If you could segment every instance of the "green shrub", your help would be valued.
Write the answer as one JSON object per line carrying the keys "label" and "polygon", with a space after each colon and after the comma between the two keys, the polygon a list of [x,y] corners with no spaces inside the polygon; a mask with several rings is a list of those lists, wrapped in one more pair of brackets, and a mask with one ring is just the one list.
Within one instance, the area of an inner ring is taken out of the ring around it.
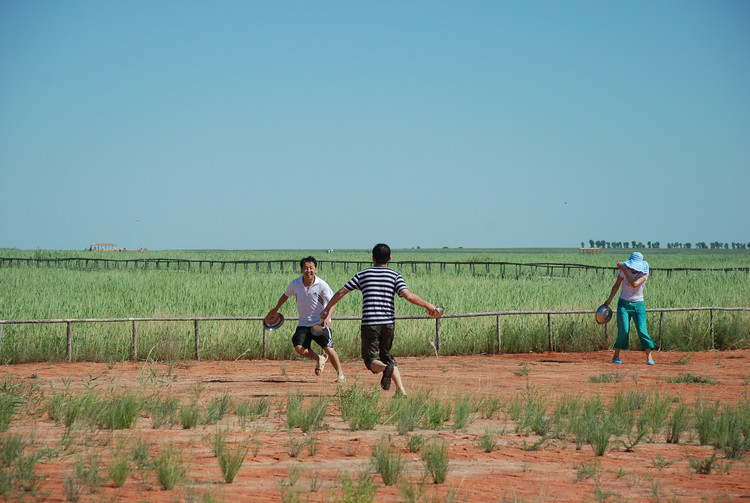
{"label": "green shrub", "polygon": [[671,397],[667,396],[662,396],[657,392],[648,394],[650,395],[644,404],[642,414],[652,433],[652,438],[659,434],[663,430],[671,407],[672,401]]}
{"label": "green shrub", "polygon": [[410,395],[404,399],[396,400],[392,400],[387,408],[391,423],[395,423],[399,435],[405,435],[419,426],[426,417],[429,406],[428,402],[430,393],[421,391],[414,394]]}
{"label": "green shrub", "polygon": [[93,392],[88,392],[81,395],[74,396],[70,396],[63,403],[61,413],[63,425],[69,430],[79,419],[83,420],[96,419],[97,415],[100,410],[99,399]]}
{"label": "green shrub", "polygon": [[15,435],[6,436],[0,437],[0,465],[7,467],[12,466],[16,459],[18,459],[23,453],[26,443],[21,436]]}
{"label": "green shrub", "polygon": [[714,437],[715,427],[715,420],[719,412],[719,401],[709,403],[699,398],[694,403],[694,423],[698,436],[699,441],[701,445],[707,445],[711,443]]}
{"label": "green shrub", "polygon": [[163,489],[170,490],[182,482],[185,478],[187,470],[184,464],[181,451],[176,447],[170,443],[166,448],[159,453],[153,461],[153,466],[158,482]]}
{"label": "green shrub", "polygon": [[446,442],[438,437],[434,437],[425,443],[422,450],[422,458],[427,475],[437,484],[443,483],[446,479],[448,471],[449,459],[447,451],[447,446]]}
{"label": "green shrub", "polygon": [[619,382],[623,379],[619,372],[615,371],[610,373],[603,373],[598,376],[589,376],[589,381],[593,383],[614,383]]}
{"label": "green shrub", "polygon": [[455,403],[455,408],[453,430],[457,431],[465,428],[472,412],[472,400],[470,395],[463,395],[456,398]]}
{"label": "green shrub", "polygon": [[79,458],[74,462],[70,476],[63,476],[63,487],[66,498],[70,501],[78,501],[83,490],[88,487],[90,492],[93,493],[97,491],[100,481],[99,459],[93,456],[86,460]]}
{"label": "green shrub", "polygon": [[107,472],[113,483],[114,487],[118,488],[123,486],[127,480],[132,470],[132,466],[129,459],[126,457],[118,456],[112,460],[111,464],[107,467]]}
{"label": "green shrub", "polygon": [[425,440],[423,436],[418,434],[416,435],[409,435],[407,442],[407,447],[411,453],[415,453],[420,452],[424,444]]}
{"label": "green shrub", "polygon": [[750,448],[750,412],[747,402],[738,404],[726,405],[721,413],[717,416],[715,425],[713,445],[724,453],[727,458],[734,459],[742,457]]}
{"label": "green shrub", "polygon": [[603,456],[608,447],[615,428],[609,415],[603,415],[601,416],[594,416],[590,419],[589,426],[590,430],[589,437],[589,442],[592,446],[595,456]]}
{"label": "green shrub", "polygon": [[298,426],[304,433],[319,428],[326,414],[329,403],[329,398],[322,396],[312,399],[308,408],[303,408],[304,397],[290,394],[287,398],[287,429],[292,429]]}
{"label": "green shrub", "polygon": [[549,432],[552,425],[551,417],[547,413],[548,399],[534,390],[528,390],[525,393],[525,400],[524,405],[516,426],[517,431],[531,431],[541,436],[545,436]]}
{"label": "green shrub", "polygon": [[702,376],[696,376],[689,373],[681,374],[675,377],[667,377],[666,382],[670,383],[693,384],[718,384],[714,379],[701,377]]}
{"label": "green shrub", "polygon": [[380,389],[374,386],[368,389],[363,386],[361,387],[357,380],[350,386],[339,386],[337,389],[337,400],[343,419],[347,421],[351,430],[371,430],[381,421],[380,396]]}
{"label": "green shrub", "polygon": [[387,437],[382,437],[380,441],[373,449],[372,462],[374,468],[381,476],[385,485],[387,486],[395,484],[398,480],[405,465],[400,453],[397,448],[393,445]]}
{"label": "green shrub", "polygon": [[221,420],[229,410],[232,402],[230,394],[225,393],[219,397],[213,397],[206,406],[205,417],[203,421],[206,424],[213,424]]}
{"label": "green shrub", "polygon": [[241,444],[232,449],[223,447],[218,455],[218,459],[224,480],[227,483],[232,483],[235,478],[245,459],[249,449],[249,447],[243,444]]}
{"label": "green shrub", "polygon": [[167,425],[171,426],[177,423],[177,419],[180,408],[180,404],[179,399],[175,397],[169,398],[164,398],[160,396],[156,396],[149,401],[147,407],[151,420],[153,429],[157,429],[166,424]]}
{"label": "green shrub", "polygon": [[14,417],[17,410],[24,402],[23,398],[5,390],[0,390],[0,433],[7,431]]}
{"label": "green shrub", "polygon": [[690,425],[691,418],[690,416],[690,412],[687,406],[680,404],[674,410],[669,420],[667,437],[666,439],[667,443],[679,443],[680,436]]}
{"label": "green shrub", "polygon": [[690,467],[694,469],[697,474],[701,474],[706,475],[710,474],[713,468],[716,463],[717,456],[717,452],[715,450],[710,457],[698,459],[698,458],[689,457],[689,463]]}
{"label": "green shrub", "polygon": [[344,473],[340,478],[342,486],[342,493],[335,501],[342,503],[371,503],[374,499],[375,494],[378,488],[374,481],[374,477],[366,473],[360,474],[357,483],[348,473]]}
{"label": "green shrub", "polygon": [[502,408],[503,404],[502,400],[497,397],[486,397],[481,401],[480,408],[481,412],[484,419],[492,419],[495,413]]}
{"label": "green shrub", "polygon": [[188,404],[183,404],[180,408],[180,421],[183,429],[188,429],[195,428],[199,422],[201,414],[201,406],[195,401]]}
{"label": "green shrub", "polygon": [[484,435],[478,437],[477,441],[478,447],[485,452],[490,453],[497,449],[497,442],[494,437],[492,430],[489,426],[486,426]]}
{"label": "green shrub", "polygon": [[142,402],[139,396],[133,392],[129,392],[122,395],[113,397],[100,401],[99,411],[96,415],[97,423],[100,428],[114,430],[131,428],[135,422],[140,417],[142,406]]}
{"label": "green shrub", "polygon": [[451,413],[452,412],[450,403],[445,403],[439,398],[435,398],[428,402],[425,420],[427,427],[434,429],[438,429],[442,428],[443,424],[450,419]]}

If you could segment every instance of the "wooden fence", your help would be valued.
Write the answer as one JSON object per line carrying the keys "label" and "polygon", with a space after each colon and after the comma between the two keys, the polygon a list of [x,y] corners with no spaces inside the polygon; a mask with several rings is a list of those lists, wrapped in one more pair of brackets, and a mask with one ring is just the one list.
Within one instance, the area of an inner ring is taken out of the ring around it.
{"label": "wooden fence", "polygon": [[[264,316],[251,316],[249,317],[175,317],[153,318],[109,318],[18,320],[0,320],[0,355],[2,350],[2,334],[4,325],[37,324],[66,324],[66,354],[68,362],[72,362],[73,346],[73,325],[81,323],[131,323],[132,329],[131,360],[138,361],[138,324],[145,322],[193,322],[195,358],[200,361],[200,323],[204,321],[262,322]],[[441,342],[441,320],[446,318],[496,317],[497,351],[502,354],[502,329],[501,320],[503,316],[534,315],[543,315],[547,317],[548,337],[548,350],[554,352],[552,316],[576,314],[593,316],[596,311],[584,310],[552,311],[538,310],[518,310],[516,311],[497,311],[491,312],[446,314],[442,317],[434,320],[424,315],[415,315],[397,316],[396,319],[422,319],[435,322],[435,338],[431,343],[435,351],[436,357],[439,357]],[[657,346],[662,349],[662,327],[665,313],[685,311],[709,311],[709,326],[712,348],[715,348],[714,329],[714,311],[750,311],[750,307],[687,307],[683,308],[647,308],[647,312],[660,312]],[[263,329],[263,358],[267,358],[267,330]],[[335,320],[359,321],[362,317],[336,317]],[[604,324],[602,329],[605,340],[608,340],[608,324]],[[287,320],[298,320],[298,317],[288,317]]]}
{"label": "wooden fence", "polygon": [[[290,272],[297,273],[299,268],[298,260],[229,261],[215,260],[194,260],[170,258],[132,259],[114,259],[89,257],[67,258],[14,258],[0,257],[0,268],[27,267],[81,270],[117,270],[215,272]],[[490,274],[498,274],[502,277],[519,278],[523,276],[568,277],[572,274],[602,274],[616,271],[616,267],[595,266],[582,264],[550,263],[521,263],[496,261],[474,262],[442,261],[393,261],[390,266],[401,272],[409,271],[413,273],[441,273],[452,272],[458,274],[467,271],[473,275]],[[322,272],[328,268],[334,271],[338,267],[343,269],[346,273],[359,271],[370,266],[372,262],[336,260],[318,260],[318,269]],[[750,272],[750,267],[706,268],[652,268],[651,273],[664,273],[668,279],[676,272],[688,273],[693,272]]]}

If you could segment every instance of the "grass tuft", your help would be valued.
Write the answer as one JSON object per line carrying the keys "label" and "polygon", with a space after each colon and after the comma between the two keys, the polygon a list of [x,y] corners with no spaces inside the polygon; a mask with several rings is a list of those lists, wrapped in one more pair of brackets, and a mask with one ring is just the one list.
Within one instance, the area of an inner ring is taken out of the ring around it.
{"label": "grass tuft", "polygon": [[446,441],[438,437],[434,437],[425,443],[422,450],[422,458],[427,475],[437,484],[441,484],[446,480],[448,471],[449,461],[447,450],[447,445]]}
{"label": "grass tuft", "polygon": [[155,457],[152,463],[158,482],[164,490],[171,490],[183,481],[186,476],[187,470],[184,464],[181,451],[171,443]]}
{"label": "grass tuft", "polygon": [[384,484],[387,486],[393,485],[398,481],[405,464],[398,449],[391,443],[390,439],[384,436],[373,449],[372,462],[374,468],[381,476]]}

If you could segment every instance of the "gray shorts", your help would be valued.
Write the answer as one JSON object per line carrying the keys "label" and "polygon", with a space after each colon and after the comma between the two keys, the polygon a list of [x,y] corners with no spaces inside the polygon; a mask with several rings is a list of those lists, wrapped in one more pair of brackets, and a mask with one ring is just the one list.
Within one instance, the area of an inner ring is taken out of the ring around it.
{"label": "gray shorts", "polygon": [[369,370],[372,360],[378,360],[387,365],[397,366],[397,363],[390,353],[394,337],[395,324],[388,324],[386,325],[361,325],[361,354],[364,362]]}

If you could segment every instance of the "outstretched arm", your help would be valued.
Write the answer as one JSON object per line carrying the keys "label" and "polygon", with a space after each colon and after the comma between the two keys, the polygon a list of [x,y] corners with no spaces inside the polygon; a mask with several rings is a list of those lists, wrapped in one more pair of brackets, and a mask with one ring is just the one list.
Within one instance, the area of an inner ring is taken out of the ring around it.
{"label": "outstretched arm", "polygon": [[350,291],[342,287],[339,291],[337,291],[328,303],[321,313],[321,324],[326,324],[330,327],[330,319],[333,313],[334,306]]}
{"label": "outstretched arm", "polygon": [[285,294],[282,294],[277,304],[274,308],[273,307],[269,313],[270,314],[276,314],[283,304],[287,301],[289,297]]}
{"label": "outstretched arm", "polygon": [[434,316],[438,315],[437,307],[433,304],[426,301],[416,294],[412,292],[407,289],[402,289],[399,293],[400,296],[409,302],[420,307],[424,307],[427,311],[429,315]]}

